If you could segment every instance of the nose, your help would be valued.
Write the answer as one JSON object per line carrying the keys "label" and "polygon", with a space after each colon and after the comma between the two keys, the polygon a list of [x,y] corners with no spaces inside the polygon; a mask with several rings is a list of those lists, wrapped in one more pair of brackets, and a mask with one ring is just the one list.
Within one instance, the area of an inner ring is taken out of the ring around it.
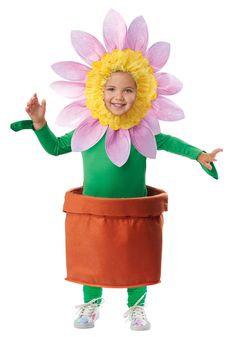
{"label": "nose", "polygon": [[117,90],[115,95],[115,99],[121,101],[125,100],[124,99],[122,91]]}

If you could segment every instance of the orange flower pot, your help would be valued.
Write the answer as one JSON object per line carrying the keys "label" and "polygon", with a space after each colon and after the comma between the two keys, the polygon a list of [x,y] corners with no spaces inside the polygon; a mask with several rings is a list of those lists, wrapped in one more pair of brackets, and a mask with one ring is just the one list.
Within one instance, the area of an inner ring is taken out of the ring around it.
{"label": "orange flower pot", "polygon": [[146,197],[136,198],[101,198],[82,195],[82,187],[68,191],[65,196],[64,209],[66,213],[66,250],[67,276],[66,280],[86,285],[101,287],[127,288],[155,284],[160,282],[161,270],[163,211],[167,211],[168,197],[166,192],[147,186],[148,194]]}

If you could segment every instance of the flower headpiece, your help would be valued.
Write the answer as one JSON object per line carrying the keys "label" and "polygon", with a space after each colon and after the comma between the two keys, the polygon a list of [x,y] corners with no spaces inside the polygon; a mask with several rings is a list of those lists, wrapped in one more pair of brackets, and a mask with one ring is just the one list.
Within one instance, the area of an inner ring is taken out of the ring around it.
{"label": "flower headpiece", "polygon": [[[71,145],[73,151],[85,151],[93,146],[106,134],[106,152],[111,161],[118,166],[124,165],[129,158],[131,142],[144,157],[155,158],[156,154],[156,146],[155,137],[160,131],[158,120],[175,121],[184,118],[184,113],[175,103],[163,96],[175,94],[181,90],[182,84],[175,76],[158,71],[164,66],[168,59],[170,51],[170,43],[162,42],[157,42],[147,49],[148,41],[148,30],[146,22],[142,16],[135,18],[128,29],[122,17],[115,10],[110,10],[104,19],[103,30],[104,41],[106,48],[93,36],[85,32],[72,30],[71,37],[73,47],[80,56],[89,66],[80,63],[69,61],[55,63],[52,67],[55,72],[68,81],[56,81],[51,84],[52,88],[59,94],[76,100],[64,108],[60,113],[57,119],[57,124],[75,128]],[[131,74],[137,84],[137,96],[134,104],[130,110],[121,116],[113,115],[106,107],[103,100],[103,88],[111,73],[118,71],[127,72]]]}

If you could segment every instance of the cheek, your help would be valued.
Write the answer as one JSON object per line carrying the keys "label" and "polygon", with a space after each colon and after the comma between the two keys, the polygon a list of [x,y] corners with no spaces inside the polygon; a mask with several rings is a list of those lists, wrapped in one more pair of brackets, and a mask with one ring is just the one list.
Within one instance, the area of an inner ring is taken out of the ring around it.
{"label": "cheek", "polygon": [[112,95],[108,94],[110,93],[104,92],[103,97],[104,102],[108,102],[110,100],[110,96]]}
{"label": "cheek", "polygon": [[128,98],[128,100],[129,104],[133,105],[135,103],[136,99],[136,95],[134,96],[132,96]]}
{"label": "cheek", "polygon": [[109,109],[109,104],[110,100],[109,95],[105,94],[103,96],[103,101],[106,108]]}

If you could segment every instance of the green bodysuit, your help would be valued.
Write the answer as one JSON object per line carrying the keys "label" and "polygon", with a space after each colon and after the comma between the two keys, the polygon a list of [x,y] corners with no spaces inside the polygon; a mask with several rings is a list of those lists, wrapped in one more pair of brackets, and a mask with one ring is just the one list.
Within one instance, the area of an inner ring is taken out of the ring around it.
{"label": "green bodysuit", "polygon": [[[105,148],[105,134],[102,139],[90,149],[82,152],[84,173],[83,194],[89,196],[111,198],[128,198],[143,197],[147,195],[145,180],[146,168],[146,158],[137,151],[132,144],[129,159],[122,167],[118,167],[111,162],[106,153]],[[71,152],[71,139],[74,131],[68,133],[61,137],[56,137],[46,124],[42,129],[35,131],[36,136],[43,147],[49,154],[57,156]],[[163,150],[190,158],[196,161],[202,150],[190,145],[179,139],[171,136],[160,133],[155,137],[158,150]],[[131,307],[140,297],[146,293],[146,287],[128,288],[128,306]],[[102,288],[96,287],[84,286],[84,301],[87,302],[94,298],[101,297],[102,293]],[[33,129],[33,122],[28,120],[18,122],[11,124],[11,128],[15,131],[26,129]],[[202,167],[207,173],[218,180],[217,172],[212,162],[212,168],[210,171],[203,166]],[[138,305],[144,305],[145,297]]]}
{"label": "green bodysuit", "polygon": [[[122,167],[118,167],[111,162],[106,153],[105,148],[105,134],[102,139],[90,149],[82,152],[84,173],[83,194],[90,196],[112,198],[124,198],[141,197],[146,196],[145,174],[146,172],[146,158],[137,151],[132,144],[129,159]],[[43,147],[49,154],[57,156],[71,152],[71,139],[74,131],[68,133],[61,137],[56,137],[46,124],[42,129],[35,131],[36,136]],[[190,158],[196,160],[201,152],[203,151],[186,143],[178,138],[160,133],[155,137],[158,150],[163,150]],[[33,125],[32,121],[22,121],[11,124],[11,127],[15,132],[23,129],[33,129]],[[207,173],[218,180],[217,172],[212,162],[213,169],[209,170],[202,166]]]}

